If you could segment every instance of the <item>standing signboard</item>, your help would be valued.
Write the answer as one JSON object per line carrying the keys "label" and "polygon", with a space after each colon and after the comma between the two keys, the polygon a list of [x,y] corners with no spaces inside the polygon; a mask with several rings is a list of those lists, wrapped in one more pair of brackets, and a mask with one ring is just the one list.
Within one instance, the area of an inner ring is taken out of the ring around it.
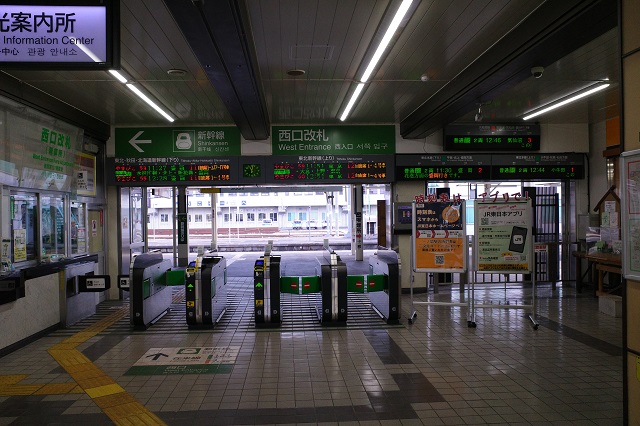
{"label": "standing signboard", "polygon": [[474,248],[475,258],[475,266],[478,273],[527,273],[533,271],[534,258],[532,253],[531,218],[531,201],[518,199],[513,201],[503,198],[497,198],[491,201],[476,201],[474,210],[475,218],[474,228],[475,232]]}
{"label": "standing signboard", "polygon": [[413,203],[412,220],[412,250],[413,270],[417,272],[466,272],[466,233],[464,216],[465,208],[465,200],[430,200],[423,203]]}

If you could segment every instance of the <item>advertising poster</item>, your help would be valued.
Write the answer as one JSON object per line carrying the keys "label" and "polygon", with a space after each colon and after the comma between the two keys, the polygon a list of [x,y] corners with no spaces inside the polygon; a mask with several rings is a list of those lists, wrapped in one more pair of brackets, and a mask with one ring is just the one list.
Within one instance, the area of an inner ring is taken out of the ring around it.
{"label": "advertising poster", "polygon": [[475,206],[475,254],[477,271],[483,273],[524,273],[533,271],[533,257],[531,251],[531,206],[530,201],[518,201],[506,202],[499,200],[495,201],[476,201]]}
{"label": "advertising poster", "polygon": [[623,190],[621,193],[621,210],[622,238],[624,246],[622,252],[622,270],[625,278],[635,280],[640,280],[640,150],[625,152],[622,157],[623,181]]}
{"label": "advertising poster", "polygon": [[466,238],[464,214],[465,208],[465,201],[433,201],[435,202],[418,203],[414,204],[413,221],[413,250],[414,270],[420,272],[460,272],[466,270]]}
{"label": "advertising poster", "polygon": [[14,262],[19,262],[27,260],[26,237],[26,229],[13,229],[14,239],[14,245],[13,243],[14,251]]}

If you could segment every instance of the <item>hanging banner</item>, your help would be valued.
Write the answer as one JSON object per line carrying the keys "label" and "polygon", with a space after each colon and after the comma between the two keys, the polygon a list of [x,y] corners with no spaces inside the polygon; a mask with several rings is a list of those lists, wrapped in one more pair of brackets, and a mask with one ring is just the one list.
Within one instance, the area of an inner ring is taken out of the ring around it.
{"label": "hanging banner", "polygon": [[531,238],[531,204],[530,200],[505,201],[496,197],[495,201],[476,201],[474,210],[475,220],[475,263],[478,273],[523,273],[532,272],[533,259]]}
{"label": "hanging banner", "polygon": [[464,214],[465,210],[465,200],[456,201],[435,201],[423,203],[413,203],[412,220],[412,253],[414,272],[466,272],[466,234]]}

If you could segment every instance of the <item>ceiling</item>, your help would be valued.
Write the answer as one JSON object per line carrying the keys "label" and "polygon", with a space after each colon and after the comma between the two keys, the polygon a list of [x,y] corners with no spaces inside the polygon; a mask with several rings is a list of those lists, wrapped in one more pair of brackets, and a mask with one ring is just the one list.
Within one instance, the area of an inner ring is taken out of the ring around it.
{"label": "ceiling", "polygon": [[[266,139],[272,124],[341,124],[338,118],[382,32],[401,2],[397,0],[217,0],[125,0],[120,2],[120,44],[122,73],[130,80],[134,80],[177,119],[172,125],[237,125],[245,139]],[[540,123],[595,123],[618,115],[619,65],[616,0],[422,0],[414,0],[411,16],[405,20],[345,124],[399,123],[403,138],[422,138],[450,122],[472,122],[481,103],[485,122],[519,122],[526,111],[606,78],[614,83],[605,91],[553,113],[538,117]],[[70,105],[104,123],[115,126],[157,126],[169,124],[105,71],[55,71],[5,70],[6,74]],[[534,66],[545,66],[542,78],[535,79],[529,70]],[[293,68],[306,71],[295,78],[286,73]],[[169,69],[184,69],[185,75],[168,75]]]}

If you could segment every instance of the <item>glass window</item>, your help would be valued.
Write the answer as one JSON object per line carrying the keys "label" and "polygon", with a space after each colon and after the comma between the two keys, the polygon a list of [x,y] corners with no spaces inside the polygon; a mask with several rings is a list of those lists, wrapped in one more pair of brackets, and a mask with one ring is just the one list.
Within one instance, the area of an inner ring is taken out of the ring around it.
{"label": "glass window", "polygon": [[236,221],[237,222],[243,222],[243,214],[237,214],[235,215]]}
{"label": "glass window", "polygon": [[163,213],[160,215],[160,219],[162,223],[168,223],[169,221],[169,215],[165,213]]}
{"label": "glass window", "polygon": [[278,213],[276,212],[271,212],[273,213],[269,213],[270,220],[271,219],[273,222],[277,222],[278,220]]}
{"label": "glass window", "polygon": [[35,194],[12,193],[10,201],[11,227],[11,258],[13,263],[37,259],[36,233],[37,201]]}
{"label": "glass window", "polygon": [[230,214],[226,213],[224,215],[223,221],[225,222],[229,222],[230,220]]}
{"label": "glass window", "polygon": [[210,223],[212,220],[212,215],[210,214],[206,214],[206,222]]}
{"label": "glass window", "polygon": [[259,213],[258,215],[258,219],[261,221],[265,219],[266,219],[266,214],[264,213]]}
{"label": "glass window", "polygon": [[252,222],[256,221],[255,220],[255,213],[247,213],[247,221]]}
{"label": "glass window", "polygon": [[64,214],[64,201],[63,197],[57,196],[41,195],[41,229],[42,235],[41,240],[43,257],[54,255],[65,256],[65,237]]}
{"label": "glass window", "polygon": [[71,255],[82,254],[87,252],[86,225],[86,207],[85,203],[71,202],[70,205],[70,225],[71,250],[70,248]]}
{"label": "glass window", "polygon": [[202,222],[203,220],[203,215],[201,214],[195,214],[194,216],[195,222]]}

